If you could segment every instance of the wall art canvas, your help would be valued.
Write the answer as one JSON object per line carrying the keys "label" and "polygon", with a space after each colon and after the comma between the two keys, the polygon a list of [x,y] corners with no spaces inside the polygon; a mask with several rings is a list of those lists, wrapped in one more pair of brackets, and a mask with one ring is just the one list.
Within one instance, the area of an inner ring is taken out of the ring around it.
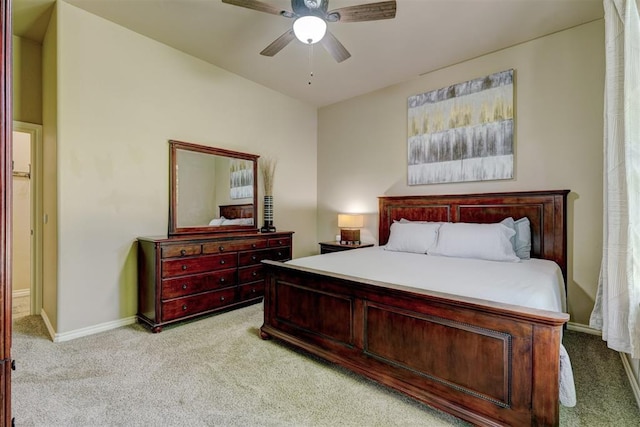
{"label": "wall art canvas", "polygon": [[508,179],[513,178],[513,141],[514,137],[513,92],[513,70],[507,70],[483,77],[413,96],[408,98],[408,185]]}
{"label": "wall art canvas", "polygon": [[231,199],[253,198],[253,164],[251,161],[234,159],[230,161],[230,195]]}

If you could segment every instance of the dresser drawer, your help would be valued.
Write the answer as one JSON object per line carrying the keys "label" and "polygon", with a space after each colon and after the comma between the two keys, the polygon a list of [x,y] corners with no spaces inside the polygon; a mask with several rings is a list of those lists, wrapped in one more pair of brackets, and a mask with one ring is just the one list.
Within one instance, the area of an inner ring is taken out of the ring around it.
{"label": "dresser drawer", "polygon": [[236,269],[228,269],[226,270],[221,270],[205,274],[185,276],[174,279],[167,279],[162,281],[161,299],[165,300],[184,296],[236,285]]}
{"label": "dresser drawer", "polygon": [[234,241],[236,240],[213,242],[203,244],[203,254],[215,254],[227,252],[266,248],[267,246],[267,239],[252,239],[250,240],[242,240]]}
{"label": "dresser drawer", "polygon": [[250,284],[243,285],[239,287],[239,297],[241,301],[252,299],[264,296],[264,281],[261,281]]}
{"label": "dresser drawer", "polygon": [[281,247],[283,248],[279,248],[271,249],[267,258],[264,259],[267,259],[277,261],[286,261],[291,259],[291,247]]}
{"label": "dresser drawer", "polygon": [[227,289],[200,294],[166,301],[162,303],[162,321],[164,322],[197,314],[225,306],[235,302],[235,287]]}
{"label": "dresser drawer", "polygon": [[251,251],[243,252],[238,253],[238,264],[240,267],[258,264],[264,259],[268,258],[270,251],[271,250],[266,249],[262,250]]}
{"label": "dresser drawer", "polygon": [[272,260],[281,261],[290,259],[291,249],[290,247],[281,247],[283,248],[268,249],[255,251],[241,252],[238,257],[238,265],[241,267],[258,264],[263,260]]}
{"label": "dresser drawer", "polygon": [[237,257],[236,253],[229,253],[231,254],[213,255],[190,258],[185,258],[166,260],[162,260],[162,278],[166,278],[201,273],[211,271],[236,267],[237,263]]}
{"label": "dresser drawer", "polygon": [[271,247],[291,246],[291,240],[293,240],[289,237],[281,237],[279,238],[273,238],[268,240],[268,246]]}
{"label": "dresser drawer", "polygon": [[252,282],[257,281],[262,281],[264,278],[264,269],[261,264],[257,264],[252,266],[239,268],[238,271],[238,284],[242,285],[243,284]]}
{"label": "dresser drawer", "polygon": [[161,258],[168,258],[181,257],[195,255],[199,255],[201,252],[201,245],[192,245],[187,244],[183,245],[174,245],[162,246],[161,251]]}

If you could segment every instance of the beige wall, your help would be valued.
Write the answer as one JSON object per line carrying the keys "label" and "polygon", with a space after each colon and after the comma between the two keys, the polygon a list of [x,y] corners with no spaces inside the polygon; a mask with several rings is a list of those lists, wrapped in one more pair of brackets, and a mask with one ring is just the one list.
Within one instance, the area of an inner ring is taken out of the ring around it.
{"label": "beige wall", "polygon": [[136,315],[136,236],[166,234],[168,218],[168,139],[175,139],[263,155],[274,155],[279,159],[275,182],[275,224],[280,230],[294,230],[294,255],[299,256],[312,253],[316,246],[316,170],[317,112],[314,108],[139,35],[64,2],[58,2],[57,89],[58,280],[57,333],[63,333]]}
{"label": "beige wall", "polygon": [[[377,239],[377,197],[383,195],[437,194],[558,189],[570,189],[569,204],[569,261],[568,284],[571,321],[587,325],[596,290],[602,249],[602,147],[604,68],[604,22],[600,20],[426,74],[413,80],[320,109],[318,120],[318,234],[319,240],[332,240],[337,232],[337,212],[362,212],[367,214],[363,238]],[[502,181],[407,186],[407,100],[409,96],[508,69],[515,69],[515,179]]]}
{"label": "beige wall", "polygon": [[13,44],[13,67],[12,71],[13,83],[13,120],[38,124],[42,124],[42,46],[38,43],[21,37],[13,36],[12,40]]}
{"label": "beige wall", "polygon": [[57,36],[58,23],[57,19],[60,2],[58,2],[52,13],[51,20],[44,38],[42,49],[42,60],[43,68],[42,85],[43,93],[42,97],[43,125],[42,158],[42,218],[42,308],[48,320],[54,328],[57,324],[58,314],[58,247],[57,210],[58,206],[57,197],[58,193],[57,178],[57,155],[58,85]]}

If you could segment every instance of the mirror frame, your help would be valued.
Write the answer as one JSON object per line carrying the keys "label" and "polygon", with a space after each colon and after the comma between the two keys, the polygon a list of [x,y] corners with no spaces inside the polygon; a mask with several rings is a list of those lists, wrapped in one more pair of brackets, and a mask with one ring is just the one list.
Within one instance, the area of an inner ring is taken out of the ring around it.
{"label": "mirror frame", "polygon": [[[258,178],[258,155],[239,152],[170,139],[169,144],[170,149],[169,158],[170,171],[169,206],[169,220],[168,235],[172,236],[198,234],[213,234],[235,232],[241,231],[248,232],[257,232],[258,212],[258,188],[257,184]],[[233,159],[239,159],[248,160],[253,162],[253,211],[254,225],[205,226],[179,227],[177,220],[177,194],[178,194],[176,169],[177,165],[177,150],[184,150],[225,157]]]}

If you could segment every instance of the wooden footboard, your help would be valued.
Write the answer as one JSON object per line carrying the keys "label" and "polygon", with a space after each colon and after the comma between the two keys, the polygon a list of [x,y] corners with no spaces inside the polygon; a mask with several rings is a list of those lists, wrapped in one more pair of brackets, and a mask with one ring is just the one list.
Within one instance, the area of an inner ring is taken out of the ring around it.
{"label": "wooden footboard", "polygon": [[559,425],[559,350],[562,326],[569,319],[568,315],[454,296],[332,274],[265,260],[267,274],[264,304],[264,324],[261,329],[262,338],[275,337],[397,390],[425,403],[478,425]]}

